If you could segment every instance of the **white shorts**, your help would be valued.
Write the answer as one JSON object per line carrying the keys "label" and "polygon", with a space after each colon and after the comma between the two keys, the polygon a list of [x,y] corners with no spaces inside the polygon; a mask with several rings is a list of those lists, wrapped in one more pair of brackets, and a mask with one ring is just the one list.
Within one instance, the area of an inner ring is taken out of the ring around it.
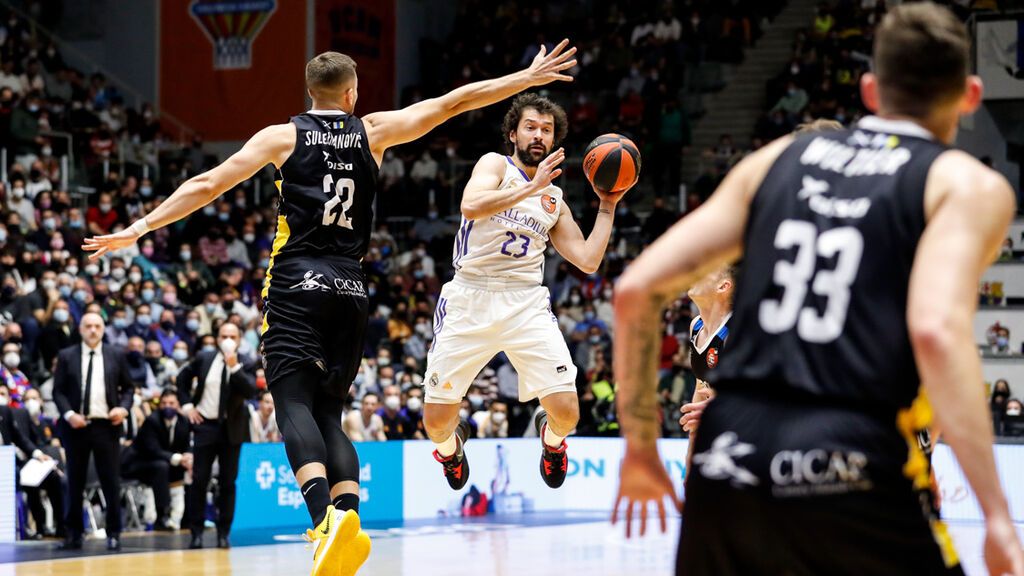
{"label": "white shorts", "polygon": [[425,401],[443,404],[459,404],[478,374],[497,353],[505,352],[518,375],[520,401],[527,401],[557,392],[576,392],[575,382],[577,371],[551,308],[548,288],[538,286],[501,290],[492,289],[501,285],[500,281],[490,281],[491,288],[469,284],[457,278],[443,286],[434,317],[435,337],[427,358],[427,369],[424,377]]}

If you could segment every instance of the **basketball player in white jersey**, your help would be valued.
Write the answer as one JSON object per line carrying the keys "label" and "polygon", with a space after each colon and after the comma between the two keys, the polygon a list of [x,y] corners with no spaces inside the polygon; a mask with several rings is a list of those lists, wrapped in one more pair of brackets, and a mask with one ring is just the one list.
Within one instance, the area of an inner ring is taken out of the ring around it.
{"label": "basketball player in white jersey", "polygon": [[540,472],[547,486],[558,488],[565,480],[567,465],[565,437],[575,428],[580,415],[575,383],[577,372],[551,309],[549,291],[542,285],[544,253],[549,241],[564,258],[587,274],[598,269],[608,244],[616,205],[624,193],[608,194],[595,190],[602,201],[591,237],[585,239],[558,187],[551,184],[561,173],[559,166],[565,158],[563,149],[552,150],[567,132],[567,118],[561,107],[545,98],[529,93],[516,97],[502,127],[512,155],[488,153],[476,165],[462,197],[462,225],[456,237],[453,255],[456,277],[443,287],[435,316],[435,338],[427,359],[424,423],[450,486],[458,491],[468,482],[469,469],[463,450],[469,426],[459,418],[460,403],[476,375],[495,354],[504,351],[518,372],[520,401],[539,399],[543,409],[534,420],[543,443]]}

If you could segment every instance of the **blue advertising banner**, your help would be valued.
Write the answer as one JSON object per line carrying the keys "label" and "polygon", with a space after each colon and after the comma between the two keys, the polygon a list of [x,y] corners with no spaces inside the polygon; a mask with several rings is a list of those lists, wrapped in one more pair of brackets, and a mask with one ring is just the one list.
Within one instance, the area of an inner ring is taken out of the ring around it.
{"label": "blue advertising banner", "polygon": [[[245,444],[241,453],[237,486],[236,513],[233,528],[237,530],[276,528],[308,528],[309,519],[301,492],[289,465],[283,444]],[[361,514],[362,521],[387,520],[401,520],[403,511],[403,447],[401,442],[355,443],[360,458]]]}

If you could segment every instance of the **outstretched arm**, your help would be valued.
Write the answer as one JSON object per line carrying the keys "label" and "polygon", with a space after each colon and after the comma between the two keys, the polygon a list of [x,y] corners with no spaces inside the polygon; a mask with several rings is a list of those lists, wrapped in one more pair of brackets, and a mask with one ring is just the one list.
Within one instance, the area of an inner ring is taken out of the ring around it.
{"label": "outstretched arm", "polygon": [[83,246],[83,250],[95,252],[89,258],[95,260],[107,253],[129,246],[134,243],[148,231],[162,227],[177,221],[208,204],[223,193],[247,179],[269,163],[280,167],[295,148],[296,130],[294,124],[282,124],[268,127],[257,133],[237,152],[220,165],[185,182],[166,200],[151,213],[135,222],[128,228],[116,234],[87,238]]}
{"label": "outstretched arm", "polygon": [[566,38],[549,53],[542,47],[529,68],[503,77],[468,84],[439,97],[425,100],[400,110],[374,113],[362,117],[373,156],[379,165],[387,148],[415,140],[456,115],[501,101],[530,87],[543,85],[557,80],[572,81],[572,77],[563,73],[576,65],[576,60],[572,58],[576,51],[575,47],[567,48],[569,42]]}
{"label": "outstretched arm", "polygon": [[609,194],[594,190],[601,200],[595,224],[589,237],[585,239],[566,202],[562,202],[558,221],[549,234],[553,246],[563,257],[583,272],[589,274],[597,271],[606,251],[613,227],[614,216],[617,204],[625,192]]}

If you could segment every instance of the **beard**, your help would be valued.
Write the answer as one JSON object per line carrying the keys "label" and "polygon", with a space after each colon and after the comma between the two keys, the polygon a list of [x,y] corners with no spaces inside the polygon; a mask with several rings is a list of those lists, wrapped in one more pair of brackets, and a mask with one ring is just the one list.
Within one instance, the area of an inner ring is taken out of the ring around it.
{"label": "beard", "polygon": [[524,147],[520,147],[517,142],[516,149],[516,157],[526,166],[535,167],[548,155],[549,151],[546,146],[540,143],[529,143]]}

